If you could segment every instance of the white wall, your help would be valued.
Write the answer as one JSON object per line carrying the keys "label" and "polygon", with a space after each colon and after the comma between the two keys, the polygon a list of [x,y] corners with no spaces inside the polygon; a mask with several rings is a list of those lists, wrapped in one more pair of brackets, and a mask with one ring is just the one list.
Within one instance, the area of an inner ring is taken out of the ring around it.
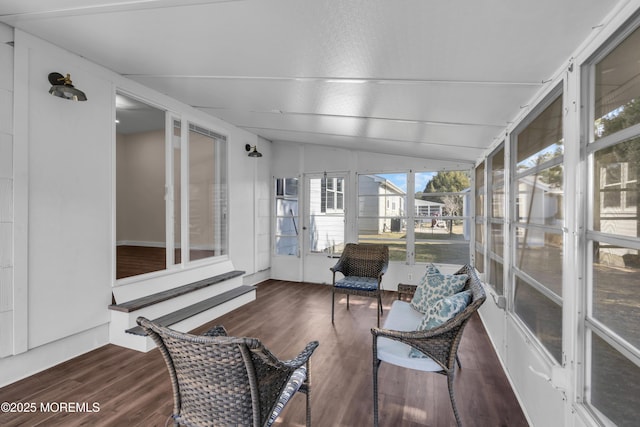
{"label": "white wall", "polygon": [[[268,271],[268,222],[256,215],[256,211],[268,212],[270,167],[269,162],[269,143],[245,131],[200,112],[16,29],[14,49],[2,43],[0,47],[0,187],[0,233],[2,237],[0,251],[0,314],[2,321],[0,342],[0,386],[2,386],[107,343],[109,338],[108,327],[112,287],[115,283],[115,89],[135,95],[151,104],[179,113],[228,137],[229,177],[229,256],[234,268],[245,270],[249,276],[248,282],[261,280],[258,270]],[[74,102],[51,96],[47,77],[50,72],[70,73],[75,86],[87,92],[88,102]],[[177,285],[207,277],[215,266],[200,265],[145,281],[145,286],[170,282]],[[261,159],[248,158],[244,148],[245,143],[257,144],[266,157]],[[15,223],[11,225],[11,179],[13,179]],[[3,43],[13,34],[10,28],[1,26],[0,35]],[[15,119],[12,139],[11,120],[13,111]],[[8,65],[15,53],[15,68]],[[10,77],[13,71],[18,78],[12,83]],[[13,104],[10,97],[12,89],[16,95]]]}
{"label": "white wall", "polygon": [[12,243],[13,237],[13,119],[13,48],[5,43],[13,41],[13,30],[4,24],[0,24],[0,326],[0,357],[11,354],[13,345],[13,251]]}

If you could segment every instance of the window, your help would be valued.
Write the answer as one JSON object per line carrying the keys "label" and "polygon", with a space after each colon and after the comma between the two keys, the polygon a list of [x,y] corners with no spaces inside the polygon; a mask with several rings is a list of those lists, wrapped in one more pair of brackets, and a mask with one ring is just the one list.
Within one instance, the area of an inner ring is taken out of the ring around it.
{"label": "window", "polygon": [[525,126],[517,131],[513,144],[512,196],[515,220],[513,273],[515,286],[513,299],[515,312],[552,358],[558,363],[562,363],[562,331],[563,235],[563,200],[564,196],[562,95],[557,88]]}
{"label": "window", "polygon": [[308,176],[307,181],[308,206],[309,217],[308,221],[309,227],[307,237],[307,252],[312,253],[318,253],[341,254],[344,247],[345,241],[345,177],[329,174],[319,177]]}
{"label": "window", "polygon": [[[120,279],[169,269],[176,265],[227,254],[227,231],[226,138],[200,126],[190,123],[183,130],[181,120],[176,118],[170,121],[172,128],[170,132],[165,132],[166,117],[169,113],[122,94],[116,95],[116,278]],[[181,200],[186,197],[184,207]]]}
{"label": "window", "polygon": [[486,196],[485,175],[485,163],[484,161],[475,168],[475,186],[476,190],[475,207],[475,268],[481,273],[485,273],[485,208],[484,204]]}
{"label": "window", "polygon": [[[470,214],[469,210],[470,182],[468,171],[441,171],[439,172],[417,172],[386,174],[363,174],[358,176],[358,242],[386,243],[390,250],[390,260],[411,263],[420,263],[437,262],[457,264],[470,263],[469,228]],[[413,186],[413,193],[406,191]]]}
{"label": "window", "polygon": [[343,188],[344,182],[343,178],[323,178],[321,182],[322,189],[321,212],[325,213],[328,212],[344,212],[344,190]]}
{"label": "window", "polygon": [[276,178],[275,183],[275,242],[275,255],[298,256],[299,219],[299,199],[298,194],[299,182],[298,178]]}
{"label": "window", "polygon": [[473,195],[471,187],[470,171],[440,171],[436,172],[415,172],[415,207],[428,206],[428,214],[416,218],[420,227],[415,230],[415,262],[428,262],[459,264],[466,264],[470,262],[470,199]]}
{"label": "window", "polygon": [[226,180],[226,138],[209,130],[193,124],[189,124],[188,135],[189,171],[188,180],[188,199],[189,261],[227,254],[226,199],[227,188]]}
{"label": "window", "polygon": [[640,29],[624,32],[612,40],[585,65],[586,73],[594,83],[588,90],[590,116],[587,121],[591,140],[586,144],[591,177],[586,239],[589,250],[585,253],[587,269],[587,303],[585,321],[586,330],[584,386],[585,400],[599,417],[619,425],[634,425],[640,415],[640,408],[637,404],[640,376],[640,330],[637,319],[640,319],[640,218],[638,214],[638,165],[640,161],[640,85],[638,64],[640,60]]}
{"label": "window", "polygon": [[488,199],[491,207],[488,213],[488,224],[487,228],[488,238],[488,256],[489,260],[487,280],[490,285],[495,289],[498,294],[504,294],[504,279],[503,275],[504,255],[505,204],[505,153],[504,142],[488,157],[489,176],[488,174],[488,186],[491,190]]}
{"label": "window", "polygon": [[358,242],[363,243],[382,243],[389,246],[389,256],[391,261],[407,261],[407,214],[406,210],[407,190],[407,175],[402,173],[395,174],[368,174],[358,175]]}

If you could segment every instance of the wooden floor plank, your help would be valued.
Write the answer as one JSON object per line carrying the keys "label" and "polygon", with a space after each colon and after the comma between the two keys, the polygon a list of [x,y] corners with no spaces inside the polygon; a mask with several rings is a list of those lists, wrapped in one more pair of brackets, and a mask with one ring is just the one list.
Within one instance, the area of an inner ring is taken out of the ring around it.
{"label": "wooden floor plank", "polygon": [[[312,401],[312,417],[314,426],[345,427],[372,425],[372,390],[371,329],[376,323],[376,300],[371,298],[350,297],[350,310],[346,310],[346,296],[337,297],[335,324],[331,324],[331,295],[330,286],[271,280],[258,285],[256,300],[193,331],[200,333],[217,324],[223,324],[232,335],[259,337],[269,349],[282,359],[293,358],[310,340],[318,340],[320,345],[311,359]],[[0,426],[84,426],[164,426],[172,409],[171,385],[164,363],[157,349],[145,354],[111,345],[107,345],[40,373],[0,389],[0,402],[80,402],[97,403],[101,411],[88,413],[0,413]],[[466,426],[527,426],[526,420],[504,375],[479,318],[474,316],[465,331],[459,351],[463,369],[457,373],[455,385],[461,417]],[[444,376],[407,370],[383,363],[379,369],[380,426],[454,426],[455,422]],[[304,395],[296,395],[276,423],[280,426],[303,426],[305,419]],[[388,293],[383,300],[386,315],[396,294]]]}

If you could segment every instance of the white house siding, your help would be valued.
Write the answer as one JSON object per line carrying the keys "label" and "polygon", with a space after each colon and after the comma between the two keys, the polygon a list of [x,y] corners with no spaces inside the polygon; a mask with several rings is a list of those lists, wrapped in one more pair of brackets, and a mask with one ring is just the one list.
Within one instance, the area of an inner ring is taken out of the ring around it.
{"label": "white house siding", "polygon": [[315,178],[310,180],[310,187],[309,192],[310,202],[310,206],[309,210],[310,214],[308,231],[310,242],[310,252],[333,252],[340,249],[344,242],[344,230],[345,222],[343,210],[335,210],[322,213],[321,204],[322,195],[320,178]]}

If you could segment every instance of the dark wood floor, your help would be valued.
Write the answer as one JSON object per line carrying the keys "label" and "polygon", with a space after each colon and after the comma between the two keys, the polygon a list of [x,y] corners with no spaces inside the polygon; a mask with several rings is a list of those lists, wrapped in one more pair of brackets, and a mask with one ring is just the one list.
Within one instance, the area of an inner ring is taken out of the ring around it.
{"label": "dark wood floor", "polygon": [[[116,278],[119,279],[167,269],[166,268],[166,249],[162,247],[119,245],[116,249]],[[192,249],[190,252],[190,260],[197,260],[214,256],[215,252],[211,250],[198,250]],[[174,262],[177,264],[181,262],[181,249],[175,249]]]}
{"label": "dark wood floor", "polygon": [[[335,327],[330,322],[330,286],[279,281],[268,281],[258,285],[257,300],[200,328],[195,332],[201,332],[216,324],[223,324],[231,335],[258,336],[270,350],[283,359],[294,357],[308,341],[318,340],[320,345],[312,357],[310,371],[312,382],[312,419],[315,426],[324,427],[372,425],[372,372],[370,328],[375,325],[376,311],[374,299],[351,297],[350,311],[346,310],[346,299],[342,295],[336,306]],[[107,345],[21,381],[0,389],[0,402],[34,403],[38,409],[35,413],[0,413],[0,426],[82,426],[164,426],[172,408],[172,396],[169,378],[159,352],[155,350],[145,354],[111,345]],[[459,352],[463,368],[457,374],[454,386],[463,423],[467,426],[526,426],[527,422],[504,375],[479,318],[473,317],[465,331]],[[448,395],[445,376],[408,370],[382,363],[380,370],[380,426],[454,426],[455,422]],[[304,396],[298,394],[289,404],[277,422],[281,426],[304,426]],[[40,403],[76,402],[99,405],[99,413],[40,412]],[[385,316],[395,294],[389,293],[384,300]]]}

